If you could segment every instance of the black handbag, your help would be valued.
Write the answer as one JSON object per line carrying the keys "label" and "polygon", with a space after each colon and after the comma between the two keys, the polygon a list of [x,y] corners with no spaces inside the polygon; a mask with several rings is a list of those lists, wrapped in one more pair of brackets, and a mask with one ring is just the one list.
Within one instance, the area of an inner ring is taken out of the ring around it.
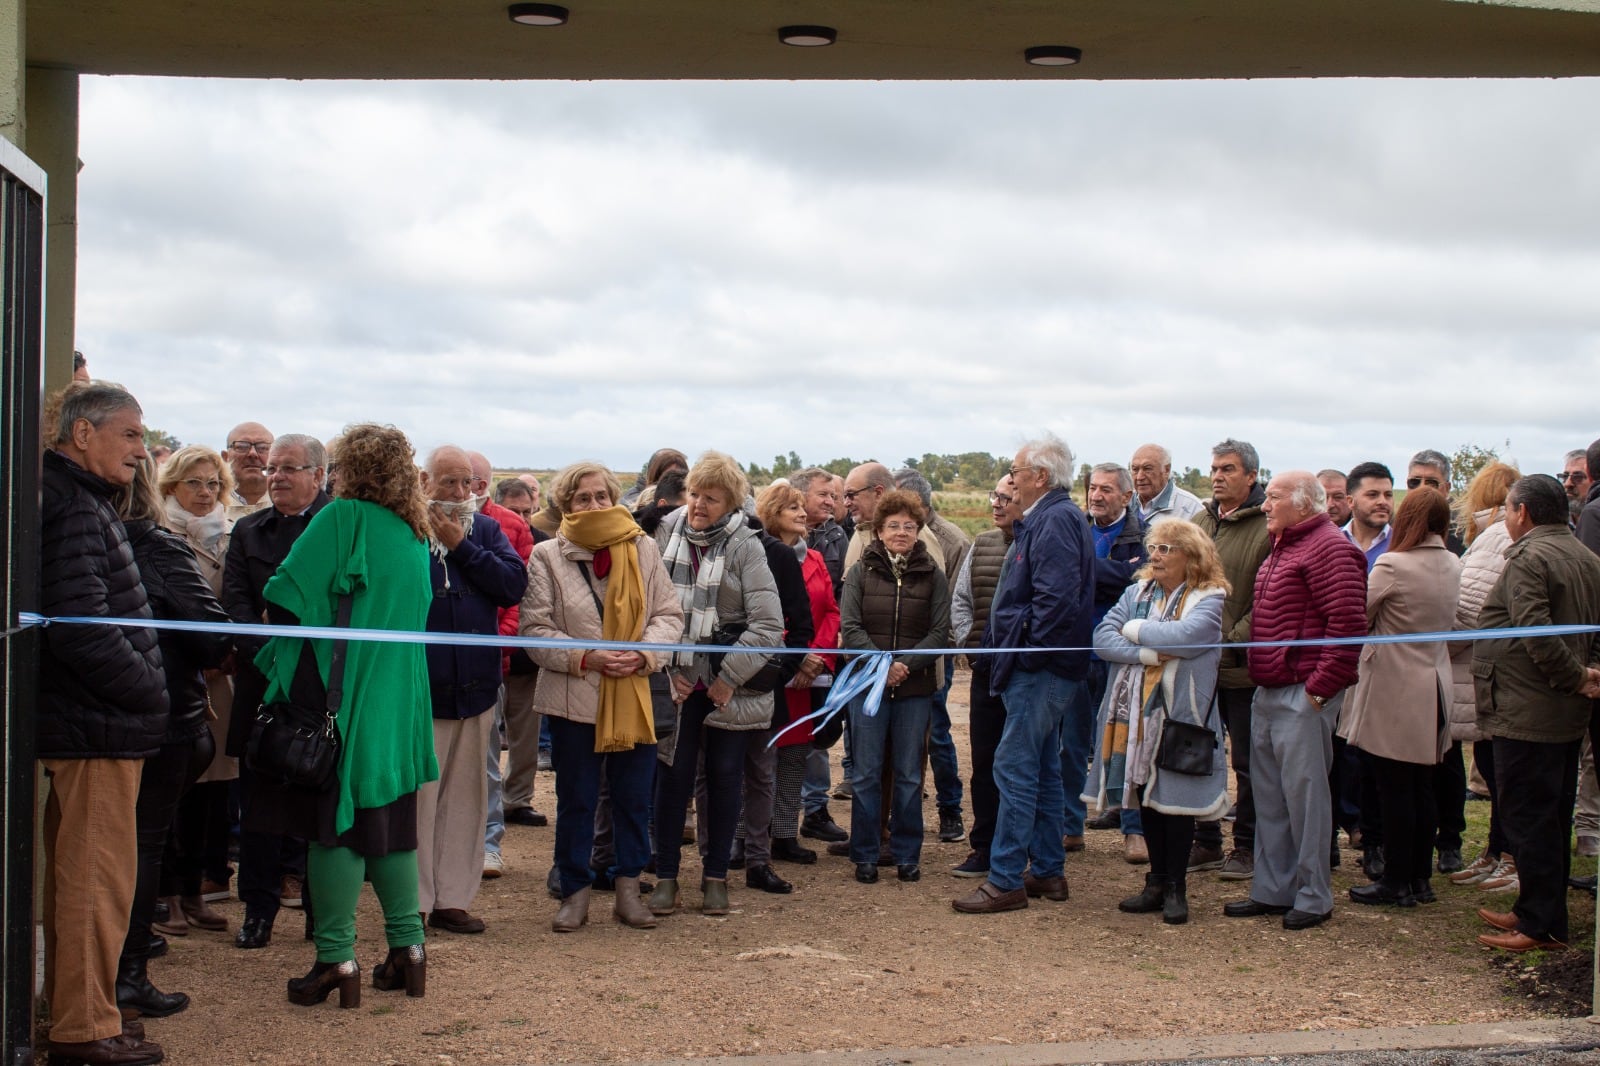
{"label": "black handbag", "polygon": [[[751,677],[738,686],[739,690],[761,694],[770,693],[785,685],[797,670],[801,656],[769,656],[764,658],[762,667]],[[733,646],[748,627],[740,622],[716,626],[711,633],[712,643],[722,646]],[[709,653],[709,660],[713,675],[719,673],[725,655],[721,653]]]}
{"label": "black handbag", "polygon": [[[332,782],[339,762],[340,744],[336,721],[342,698],[342,684],[347,641],[338,639],[334,644],[324,707],[316,708],[286,700],[263,704],[257,711],[255,726],[247,745],[246,760],[251,770],[264,779],[288,787],[315,792],[324,791]],[[341,596],[336,625],[341,628],[349,628],[352,596]]]}
{"label": "black handbag", "polygon": [[1217,740],[1210,724],[1216,709],[1214,695],[1204,725],[1197,725],[1168,717],[1164,720],[1156,760],[1157,767],[1164,771],[1193,776],[1208,776],[1213,770]]}

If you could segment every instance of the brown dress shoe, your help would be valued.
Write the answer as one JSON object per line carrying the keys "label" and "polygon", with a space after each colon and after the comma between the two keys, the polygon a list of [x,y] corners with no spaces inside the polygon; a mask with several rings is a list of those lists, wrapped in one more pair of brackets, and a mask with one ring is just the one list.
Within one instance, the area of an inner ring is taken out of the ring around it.
{"label": "brown dress shoe", "polygon": [[1028,904],[1028,897],[1025,889],[1001,890],[987,879],[970,894],[952,901],[953,908],[959,912],[973,914],[995,913],[1026,908]]}
{"label": "brown dress shoe", "polygon": [[472,916],[462,908],[434,909],[429,918],[429,926],[458,934],[479,934],[484,932],[486,927],[482,919]]}
{"label": "brown dress shoe", "polygon": [[1521,953],[1536,949],[1549,950],[1563,950],[1567,945],[1559,941],[1548,939],[1536,939],[1522,932],[1511,931],[1495,934],[1485,934],[1477,937],[1478,942],[1487,946],[1517,953]]}
{"label": "brown dress shoe", "polygon": [[53,1058],[59,1061],[73,1061],[92,1066],[145,1066],[162,1062],[164,1055],[160,1045],[120,1034],[115,1036],[94,1041],[71,1043],[45,1041],[45,1047]]}
{"label": "brown dress shoe", "polygon": [[1069,889],[1066,879],[1062,876],[1039,878],[1027,872],[1023,880],[1023,888],[1029,898],[1043,898],[1053,901],[1064,901],[1069,899]]}
{"label": "brown dress shoe", "polygon": [[1069,853],[1080,852],[1085,850],[1085,837],[1081,834],[1076,835],[1065,835],[1063,838],[1063,846],[1065,851]]}
{"label": "brown dress shoe", "polygon": [[202,896],[181,897],[180,904],[182,913],[190,924],[203,930],[214,931],[226,931],[228,927],[226,918],[207,904]]}
{"label": "brown dress shoe", "polygon": [[1478,916],[1488,924],[1497,929],[1507,932],[1514,932],[1517,927],[1517,917],[1511,913],[1493,911],[1485,907],[1476,909]]}

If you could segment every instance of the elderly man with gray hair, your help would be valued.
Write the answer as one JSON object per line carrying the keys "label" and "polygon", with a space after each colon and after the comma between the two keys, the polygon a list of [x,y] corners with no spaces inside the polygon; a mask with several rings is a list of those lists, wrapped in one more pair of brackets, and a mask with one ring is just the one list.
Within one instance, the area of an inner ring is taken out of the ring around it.
{"label": "elderly man with gray hair", "polygon": [[[1070,498],[1074,454],[1060,438],[1048,434],[1022,445],[1009,472],[1023,516],[1013,524],[1014,534],[995,593],[982,647],[998,650],[991,658],[990,691],[1004,699],[1006,718],[992,769],[1000,797],[988,876],[973,892],[952,902],[962,913],[994,913],[1027,907],[1030,896],[1065,901],[1069,892],[1064,873],[1064,828],[1068,797],[1074,799],[1079,835],[1093,715],[1087,691],[1094,585],[1094,549],[1087,518]],[[1064,767],[1074,779],[1063,782]]]}
{"label": "elderly man with gray hair", "polygon": [[[1250,675],[1258,686],[1253,700],[1250,767],[1256,814],[1253,881],[1249,898],[1224,905],[1226,917],[1281,915],[1285,930],[1306,929],[1326,921],[1333,911],[1329,856],[1332,840],[1331,794],[1332,736],[1344,690],[1357,680],[1359,645],[1310,644],[1301,646],[1251,647],[1247,656]],[[1251,638],[1257,643],[1365,636],[1367,567],[1364,555],[1327,517],[1325,491],[1310,471],[1289,471],[1271,479],[1262,505],[1273,546],[1256,579]]]}
{"label": "elderly man with gray hair", "polygon": [[1132,478],[1132,487],[1138,498],[1138,516],[1141,524],[1147,527],[1160,518],[1171,517],[1190,519],[1202,509],[1202,502],[1197,496],[1179,486],[1172,476],[1172,461],[1170,451],[1162,445],[1151,443],[1142,445],[1134,452],[1128,468]]}

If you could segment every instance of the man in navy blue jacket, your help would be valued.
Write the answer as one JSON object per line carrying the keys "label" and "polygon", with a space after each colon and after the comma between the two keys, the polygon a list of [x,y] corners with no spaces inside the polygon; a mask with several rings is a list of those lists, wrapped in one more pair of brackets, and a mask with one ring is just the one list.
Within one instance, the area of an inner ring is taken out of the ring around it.
{"label": "man in navy blue jacket", "polygon": [[[982,646],[1001,650],[991,656],[991,691],[1005,702],[1006,722],[995,754],[993,773],[1001,797],[987,878],[975,891],[952,902],[956,910],[967,913],[991,913],[1027,907],[1029,897],[1066,900],[1063,834],[1066,796],[1082,793],[1093,710],[1088,704],[1087,687],[1095,579],[1093,539],[1086,518],[1069,496],[1074,455],[1062,440],[1047,433],[1020,448],[1010,472],[1023,517],[1014,523],[1015,538],[1003,566]],[[1063,764],[1075,767],[1074,780],[1063,782]],[[1064,730],[1070,753],[1063,757]]]}
{"label": "man in navy blue jacket", "polygon": [[[439,780],[423,786],[418,795],[419,906],[433,927],[456,933],[482,933],[485,923],[469,913],[481,881],[484,861],[484,827],[487,810],[486,761],[498,706],[503,698],[500,648],[492,644],[468,647],[430,644],[427,649]],[[527,569],[495,520],[474,517],[473,474],[467,453],[454,446],[440,446],[429,455],[421,477],[434,528],[429,555],[434,599],[427,620],[428,631],[499,636],[499,609],[519,604],[527,587]]]}

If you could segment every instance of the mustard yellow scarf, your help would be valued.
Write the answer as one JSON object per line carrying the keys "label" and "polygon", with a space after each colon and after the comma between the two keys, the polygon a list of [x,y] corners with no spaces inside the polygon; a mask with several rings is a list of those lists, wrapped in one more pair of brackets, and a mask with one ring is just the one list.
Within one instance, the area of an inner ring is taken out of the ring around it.
{"label": "mustard yellow scarf", "polygon": [[[635,540],[644,534],[629,512],[620,505],[605,509],[563,515],[559,534],[568,541],[593,553],[609,547],[612,559],[602,612],[602,638],[611,641],[638,641],[642,636],[645,619],[644,587]],[[603,753],[629,750],[636,745],[656,743],[647,675],[638,673],[620,679],[602,675],[595,727],[595,752]]]}

